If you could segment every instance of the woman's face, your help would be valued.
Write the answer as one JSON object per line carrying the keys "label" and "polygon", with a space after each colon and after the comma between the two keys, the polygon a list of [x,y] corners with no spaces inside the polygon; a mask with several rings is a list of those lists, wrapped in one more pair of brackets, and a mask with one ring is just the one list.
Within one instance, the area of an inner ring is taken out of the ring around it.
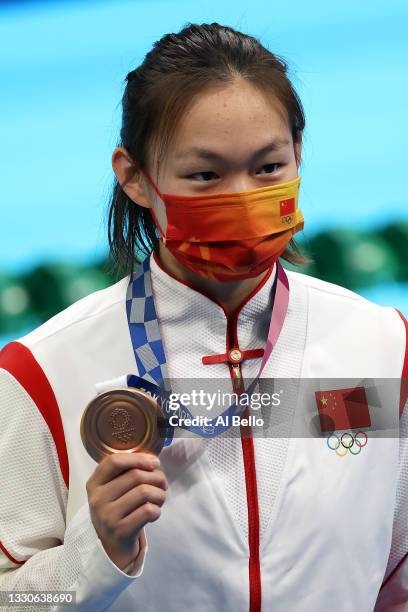
{"label": "woman's face", "polygon": [[[243,191],[288,181],[297,177],[298,171],[293,141],[284,110],[277,101],[273,101],[245,80],[240,80],[231,85],[214,87],[203,92],[194,100],[179,123],[161,166],[157,185],[161,193],[184,195],[195,195]],[[164,230],[166,225],[163,205],[154,191],[144,178],[150,202]],[[151,170],[155,165],[151,162],[147,167],[154,182],[156,177]],[[301,158],[301,143],[296,145],[297,159]]]}
{"label": "woman's face", "polygon": [[[192,101],[178,125],[161,164],[158,181],[152,169],[156,167],[155,159],[148,159],[147,168],[151,177],[156,183],[160,192],[181,195],[194,195],[233,192],[239,192],[293,180],[298,174],[298,162],[301,157],[301,143],[294,144],[285,111],[278,101],[267,96],[243,79],[237,79],[233,84],[212,86],[203,91]],[[162,228],[166,231],[167,223],[164,204],[142,174],[134,172],[134,163],[125,149],[118,147],[113,152],[112,163],[116,176],[130,199],[142,207],[152,207]]]}

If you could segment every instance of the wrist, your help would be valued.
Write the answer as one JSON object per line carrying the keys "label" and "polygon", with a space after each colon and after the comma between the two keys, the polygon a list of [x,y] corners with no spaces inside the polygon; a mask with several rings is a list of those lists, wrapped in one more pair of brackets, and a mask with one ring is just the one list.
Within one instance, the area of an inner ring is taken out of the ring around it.
{"label": "wrist", "polygon": [[122,571],[126,573],[130,573],[133,569],[135,563],[139,555],[140,551],[140,542],[138,537],[133,548],[131,556],[127,555],[119,554],[108,545],[106,545],[102,540],[102,544],[107,554],[113,563]]}

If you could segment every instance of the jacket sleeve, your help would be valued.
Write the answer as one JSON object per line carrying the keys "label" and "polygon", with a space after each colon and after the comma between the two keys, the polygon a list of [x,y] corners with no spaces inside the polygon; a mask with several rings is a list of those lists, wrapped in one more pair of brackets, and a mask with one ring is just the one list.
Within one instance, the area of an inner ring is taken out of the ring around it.
{"label": "jacket sleeve", "polygon": [[[20,382],[4,365],[0,351],[0,582],[0,591],[76,591],[76,601],[75,610],[106,610],[127,586],[141,575],[147,550],[147,542],[144,529],[140,535],[140,551],[135,561],[122,571],[109,558],[94,528],[90,516],[88,503],[84,504],[67,525],[65,520],[68,495],[68,486],[63,476],[54,438],[37,404]],[[8,606],[4,601],[0,607],[3,612],[15,609],[15,605]],[[32,605],[18,606],[21,611],[33,612]],[[60,607],[48,605],[42,609],[57,611]]]}
{"label": "jacket sleeve", "polygon": [[383,582],[378,595],[374,612],[398,612],[403,609],[408,610],[408,320],[398,311],[404,325],[406,341],[405,346],[405,355],[401,379],[399,445],[399,460],[397,480],[397,487],[391,547],[387,566]]}

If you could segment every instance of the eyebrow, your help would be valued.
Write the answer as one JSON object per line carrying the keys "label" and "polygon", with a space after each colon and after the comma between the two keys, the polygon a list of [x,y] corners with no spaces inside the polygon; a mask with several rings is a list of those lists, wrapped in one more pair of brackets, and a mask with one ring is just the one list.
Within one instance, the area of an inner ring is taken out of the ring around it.
{"label": "eyebrow", "polygon": [[[182,151],[175,155],[175,159],[181,159],[190,156],[194,156],[204,159],[214,161],[224,161],[224,157],[214,151],[200,147],[192,147],[192,148]],[[252,155],[251,160],[255,160],[267,153],[276,151],[290,144],[290,140],[286,138],[277,138],[257,151]]]}

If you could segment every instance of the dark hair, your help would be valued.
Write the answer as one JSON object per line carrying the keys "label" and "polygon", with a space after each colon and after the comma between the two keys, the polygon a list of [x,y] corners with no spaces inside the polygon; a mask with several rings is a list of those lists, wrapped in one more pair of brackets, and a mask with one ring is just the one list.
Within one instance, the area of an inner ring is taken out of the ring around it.
{"label": "dark hair", "polygon": [[[305,124],[304,111],[300,100],[290,81],[286,75],[287,65],[283,59],[270,52],[255,38],[218,23],[204,24],[188,24],[178,33],[169,33],[154,43],[152,50],[147,53],[142,64],[127,74],[125,88],[122,100],[122,122],[119,146],[123,146],[142,169],[147,170],[147,161],[152,150],[156,151],[156,173],[158,177],[160,164],[178,121],[194,96],[207,86],[217,83],[232,83],[236,77],[243,78],[279,101],[286,111],[294,144],[300,141]],[[128,197],[115,177],[108,215],[108,236],[111,261],[119,274],[131,274],[139,252],[146,255],[158,248],[159,241],[156,227],[148,208],[136,205]],[[312,261],[303,255],[293,237],[281,257],[294,264],[304,265]]]}

